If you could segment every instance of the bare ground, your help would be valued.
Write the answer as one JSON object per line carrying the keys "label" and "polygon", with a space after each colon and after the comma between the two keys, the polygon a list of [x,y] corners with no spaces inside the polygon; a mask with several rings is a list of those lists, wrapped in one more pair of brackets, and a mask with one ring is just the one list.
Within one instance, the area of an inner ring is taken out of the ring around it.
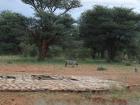
{"label": "bare ground", "polygon": [[55,65],[51,64],[47,65],[40,65],[22,64],[17,64],[19,65],[13,64],[9,65],[5,64],[1,64],[0,67],[0,73],[4,74],[7,73],[34,73],[41,74],[43,73],[51,75],[55,75],[70,76],[72,75],[77,76],[92,76],[97,77],[103,79],[116,80],[122,82],[128,83],[129,85],[133,86],[137,85],[138,87],[140,84],[140,71],[136,73],[134,71],[134,67],[116,66],[106,65],[107,71],[97,71],[97,65],[81,65],[78,67],[73,68],[71,67],[67,67],[67,68],[62,65]]}
{"label": "bare ground", "polygon": [[[15,73],[32,73],[41,74],[43,73],[53,75],[72,76],[70,75],[79,76],[91,76],[100,78],[104,79],[108,79],[115,80],[127,83],[131,86],[135,86],[135,85],[139,86],[140,84],[140,72],[136,73],[134,71],[134,67],[130,67],[110,66],[106,66],[107,70],[108,71],[97,71],[97,69],[98,65],[81,65],[78,67],[74,68],[70,67],[66,68],[62,65],[41,65],[21,64],[17,64],[19,65],[13,64],[1,64],[0,67],[0,73],[4,74]],[[99,102],[103,101],[103,103],[106,101],[110,101],[110,98],[106,99],[105,96],[94,96],[94,97],[90,99],[84,98],[86,97],[81,97],[81,95],[69,94],[64,93],[59,94],[37,93],[13,93],[1,92],[0,95],[0,105],[45,105],[47,98],[48,100],[47,105],[56,105],[56,103],[60,102],[61,105],[94,105],[92,104],[96,105],[94,102],[95,102],[99,103],[97,105],[101,105]],[[124,99],[116,99],[116,101],[112,101],[110,102],[115,102],[117,103],[112,105],[127,105],[126,102],[128,102]],[[133,103],[133,104],[134,105],[139,105],[139,103],[140,101],[135,101],[138,103]],[[45,99],[42,100],[42,96],[44,98],[45,96]],[[87,95],[86,95],[87,97],[89,96]],[[132,104],[128,104],[130,105],[132,105]],[[122,102],[123,104],[120,103]]]}

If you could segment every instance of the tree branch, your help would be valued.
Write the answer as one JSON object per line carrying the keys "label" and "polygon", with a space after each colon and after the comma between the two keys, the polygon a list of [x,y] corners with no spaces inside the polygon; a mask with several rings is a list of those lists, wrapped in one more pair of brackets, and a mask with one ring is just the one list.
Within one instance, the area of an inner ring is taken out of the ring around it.
{"label": "tree branch", "polygon": [[67,13],[71,8],[66,9],[64,12],[63,12],[58,15],[61,16]]}

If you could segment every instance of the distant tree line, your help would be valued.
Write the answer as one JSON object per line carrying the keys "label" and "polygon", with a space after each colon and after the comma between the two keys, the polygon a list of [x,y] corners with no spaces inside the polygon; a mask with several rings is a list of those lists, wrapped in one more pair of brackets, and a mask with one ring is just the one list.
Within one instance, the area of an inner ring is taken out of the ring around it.
{"label": "distant tree line", "polygon": [[0,13],[0,55],[11,54],[17,54],[27,56],[37,56],[38,60],[42,60],[48,57],[54,57],[63,56],[68,59],[77,58],[89,58],[91,57],[95,59],[98,58],[106,59],[108,61],[121,61],[126,55],[130,58],[135,59],[140,59],[140,46],[139,48],[140,42],[140,14],[136,13],[132,9],[119,7],[110,8],[102,6],[94,6],[94,8],[90,10],[85,11],[78,20],[74,20],[68,13],[71,9],[80,7],[81,5],[79,0],[44,0],[46,1],[38,0],[21,0],[26,4],[31,5],[34,9],[35,13],[35,17],[26,17],[20,14],[9,11],[4,11]]}
{"label": "distant tree line", "polygon": [[105,54],[110,62],[111,61],[115,60],[116,57],[122,55],[136,56],[137,54],[138,49],[139,45],[139,38],[140,26],[139,28],[140,22],[140,14],[138,14],[132,11],[132,9],[125,8],[119,7],[109,8],[101,6],[96,6],[91,10],[89,10],[83,13],[80,19],[80,35],[84,41],[86,46],[92,49],[92,57],[95,58],[97,53],[98,54],[103,58],[105,57]]}

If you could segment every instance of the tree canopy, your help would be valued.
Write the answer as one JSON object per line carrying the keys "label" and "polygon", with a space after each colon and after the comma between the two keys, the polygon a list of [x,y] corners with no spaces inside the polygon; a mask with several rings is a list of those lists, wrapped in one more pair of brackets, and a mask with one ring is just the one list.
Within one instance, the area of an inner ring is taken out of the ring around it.
{"label": "tree canopy", "polygon": [[20,52],[20,48],[19,45],[21,41],[23,36],[25,35],[26,29],[26,23],[25,25],[26,18],[23,16],[17,13],[15,13],[8,11],[2,11],[4,12],[0,13],[0,53],[2,54],[6,53],[4,54],[16,54]]}
{"label": "tree canopy", "polygon": [[137,23],[140,21],[140,15],[135,13],[132,9],[123,8],[119,7],[109,8],[101,6],[94,6],[96,7],[91,10],[89,10],[83,13],[80,20],[80,34],[83,39],[84,40],[86,45],[92,49],[93,49],[93,57],[96,52],[100,52],[104,54],[105,51],[107,51],[110,60],[114,60],[114,59],[116,56],[118,51],[121,51],[127,48],[132,42],[133,38],[135,38],[138,31],[139,31],[138,28],[139,28]]}
{"label": "tree canopy", "polygon": [[78,0],[21,0],[25,3],[30,5],[34,8],[35,12],[35,20],[37,21],[32,21],[32,24],[29,25],[29,30],[31,33],[35,43],[38,48],[39,55],[39,59],[42,59],[46,57],[47,55],[48,49],[50,45],[51,45],[59,39],[61,39],[65,32],[66,33],[68,29],[69,28],[70,28],[73,23],[73,19],[69,15],[65,14],[70,10],[74,8],[77,8],[81,6],[80,1]]}
{"label": "tree canopy", "polygon": [[22,0],[23,2],[30,5],[34,8],[37,13],[41,13],[39,14],[42,15],[42,12],[47,11],[49,13],[54,13],[52,14],[57,13],[58,13],[59,10],[59,15],[62,15],[66,13],[70,10],[74,8],[80,7],[81,5],[79,0]]}
{"label": "tree canopy", "polygon": [[94,8],[86,11],[82,14],[78,21],[74,20],[72,16],[69,13],[70,10],[81,6],[80,0],[21,0],[26,4],[30,5],[34,9],[35,13],[33,17],[26,17],[21,15],[21,14],[8,11],[4,11],[0,13],[0,54],[21,54],[25,56],[38,56],[39,61],[48,57],[53,57],[58,55],[71,59],[91,57],[95,58],[96,57],[104,58],[110,61],[121,60],[124,55],[128,55],[128,57],[133,59],[135,58],[140,59],[140,46],[139,48],[140,42],[140,14],[133,11],[133,9],[120,7],[116,7],[110,8],[103,6],[94,6]]}

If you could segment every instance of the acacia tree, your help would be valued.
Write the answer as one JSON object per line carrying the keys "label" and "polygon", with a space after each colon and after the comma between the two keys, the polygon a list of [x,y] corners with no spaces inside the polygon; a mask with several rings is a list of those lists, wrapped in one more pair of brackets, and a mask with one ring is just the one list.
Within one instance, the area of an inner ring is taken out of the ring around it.
{"label": "acacia tree", "polygon": [[105,7],[101,6],[97,6],[94,8],[82,14],[80,21],[80,33],[87,46],[92,49],[96,52],[97,51],[101,52],[107,49],[109,60],[114,60],[116,56],[118,51],[122,51],[124,49],[128,48],[129,44],[130,46],[133,41],[133,38],[135,38],[138,31],[139,31],[138,28],[139,28],[137,24],[140,20],[140,16],[131,9],[118,7],[110,8]]}
{"label": "acacia tree", "polygon": [[105,48],[105,37],[104,35],[106,31],[107,33],[107,30],[102,28],[102,26],[104,23],[108,23],[107,24],[112,20],[110,16],[111,11],[108,8],[100,6],[97,6],[91,10],[89,10],[85,12],[81,15],[80,22],[80,28],[79,26],[80,34],[81,38],[84,40],[86,47],[91,48],[91,54],[92,58],[95,58],[96,53],[104,52]]}
{"label": "acacia tree", "polygon": [[56,41],[61,38],[62,35],[64,35],[65,31],[64,27],[68,25],[61,22],[62,17],[64,19],[66,18],[64,18],[67,12],[74,8],[77,8],[81,6],[80,1],[78,0],[21,0],[25,3],[30,5],[34,8],[35,12],[35,19],[34,21],[30,21],[29,29],[32,34],[32,38],[33,38],[35,44],[37,45],[39,54],[38,58],[40,59],[44,59],[47,55],[48,50],[49,46],[53,44]]}
{"label": "acacia tree", "polygon": [[20,14],[11,12],[12,11],[4,11],[0,13],[0,54],[19,54],[21,50],[19,44],[20,46],[20,44],[23,39],[22,37],[25,37],[23,36],[27,33],[25,33],[26,27],[25,20],[26,22],[26,17],[25,17]]}

